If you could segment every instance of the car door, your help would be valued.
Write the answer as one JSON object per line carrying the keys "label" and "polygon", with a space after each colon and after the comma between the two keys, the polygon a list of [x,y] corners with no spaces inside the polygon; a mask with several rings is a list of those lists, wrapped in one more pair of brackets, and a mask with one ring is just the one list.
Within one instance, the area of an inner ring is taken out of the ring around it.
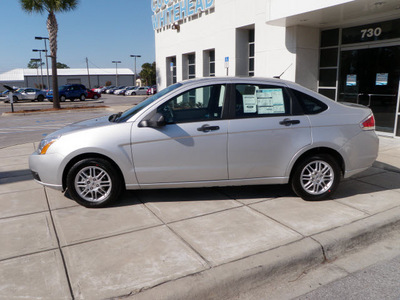
{"label": "car door", "polygon": [[33,96],[34,92],[33,89],[28,88],[21,91],[21,99],[24,100],[34,100],[34,94]]}
{"label": "car door", "polygon": [[169,183],[226,180],[228,176],[227,165],[227,141],[228,121],[222,118],[226,87],[222,85],[212,85],[192,89],[168,100],[158,106],[151,114],[159,113],[165,117],[166,125],[158,128],[146,127],[137,127],[132,129],[132,152],[137,179],[140,185]]}
{"label": "car door", "polygon": [[293,107],[292,98],[284,86],[248,84],[237,84],[234,89],[235,105],[234,116],[230,123],[228,134],[228,155],[229,179],[263,178],[268,177],[284,177],[288,169],[289,163],[299,150],[311,143],[311,136],[310,121],[306,115],[292,115]]}

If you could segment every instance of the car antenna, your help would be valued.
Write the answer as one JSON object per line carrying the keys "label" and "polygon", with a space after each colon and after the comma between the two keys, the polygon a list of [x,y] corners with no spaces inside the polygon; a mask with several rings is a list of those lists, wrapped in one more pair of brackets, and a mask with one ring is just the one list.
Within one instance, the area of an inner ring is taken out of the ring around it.
{"label": "car antenna", "polygon": [[291,67],[293,63],[291,63],[279,76],[275,76],[272,78],[280,79],[283,74]]}

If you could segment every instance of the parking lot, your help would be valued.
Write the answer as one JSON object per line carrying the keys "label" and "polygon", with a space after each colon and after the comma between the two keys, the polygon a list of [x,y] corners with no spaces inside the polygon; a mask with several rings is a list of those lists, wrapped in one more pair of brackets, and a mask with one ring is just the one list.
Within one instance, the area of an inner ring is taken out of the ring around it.
{"label": "parking lot", "polygon": [[306,270],[327,260],[334,260],[350,249],[370,243],[400,225],[400,143],[398,139],[381,138],[379,157],[374,167],[351,179],[342,182],[336,194],[329,201],[307,202],[295,196],[287,185],[225,188],[136,191],[125,192],[120,202],[114,206],[102,209],[86,209],[59,192],[42,187],[33,181],[27,164],[28,156],[36,149],[37,142],[26,142],[0,149],[0,237],[3,242],[0,251],[0,298],[83,299],[101,299],[124,296],[140,299],[226,299],[236,295],[239,291],[281,277],[288,284]]}

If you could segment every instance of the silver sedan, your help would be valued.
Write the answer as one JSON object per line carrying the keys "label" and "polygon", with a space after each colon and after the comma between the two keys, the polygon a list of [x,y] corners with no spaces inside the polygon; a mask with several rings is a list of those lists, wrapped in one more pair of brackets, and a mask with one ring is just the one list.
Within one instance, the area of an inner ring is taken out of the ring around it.
{"label": "silver sedan", "polygon": [[[34,88],[20,88],[20,89],[13,93],[13,101],[15,102],[23,100],[39,101],[43,101],[46,97],[46,92],[42,90]],[[4,102],[10,102],[9,95],[5,98]]]}
{"label": "silver sedan", "polygon": [[370,167],[377,157],[378,145],[373,114],[369,108],[351,104],[343,105],[291,82],[273,79],[241,78],[206,78],[186,81],[172,85],[128,110],[111,116],[89,120],[70,125],[45,137],[30,158],[29,164],[36,181],[46,186],[68,192],[79,203],[88,207],[102,207],[118,199],[124,189],[139,189],[284,184],[289,183],[295,193],[306,200],[319,200],[329,198],[336,189],[342,177],[347,178]]}

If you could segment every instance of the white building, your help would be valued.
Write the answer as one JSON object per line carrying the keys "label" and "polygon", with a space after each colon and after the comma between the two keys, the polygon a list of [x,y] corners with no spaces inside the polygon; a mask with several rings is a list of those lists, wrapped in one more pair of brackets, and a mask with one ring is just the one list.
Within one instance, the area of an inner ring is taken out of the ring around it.
{"label": "white building", "polygon": [[[67,84],[72,84],[76,83],[85,85],[87,87],[104,86],[106,82],[110,81],[112,85],[134,85],[134,72],[127,68],[121,68],[116,72],[116,68],[96,69],[71,69],[57,69],[58,81],[59,86]],[[46,68],[40,69],[21,69],[14,69],[4,73],[0,74],[0,90],[3,90],[2,85],[5,84],[10,86],[23,87],[33,87],[41,85],[42,81],[46,87],[47,85],[47,72]],[[51,75],[52,73],[50,68],[49,71],[49,82],[51,87],[52,83]]]}
{"label": "white building", "polygon": [[400,56],[400,0],[395,0],[150,0],[154,14],[152,18],[156,44],[157,82],[160,89],[180,80],[198,77],[213,76],[246,76],[271,77],[283,74],[281,78],[293,81],[325,95],[335,100],[356,102],[371,106],[375,114],[378,130],[389,135],[400,135],[399,104]]}

